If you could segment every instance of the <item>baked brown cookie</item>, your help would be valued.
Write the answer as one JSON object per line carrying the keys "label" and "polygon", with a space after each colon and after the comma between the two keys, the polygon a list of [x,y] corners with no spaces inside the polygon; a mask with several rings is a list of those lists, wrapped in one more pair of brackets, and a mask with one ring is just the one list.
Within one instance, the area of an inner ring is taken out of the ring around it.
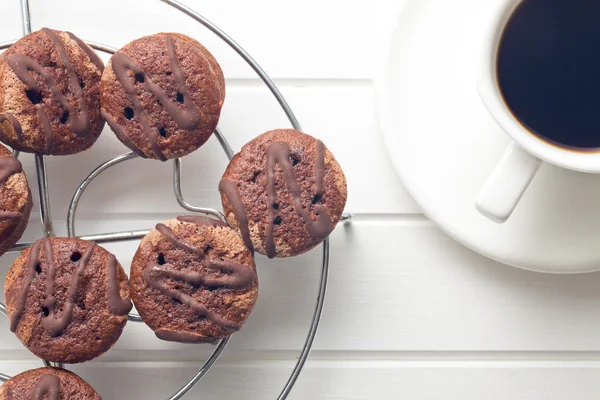
{"label": "baked brown cookie", "polygon": [[44,367],[24,372],[15,376],[0,386],[0,400],[27,400],[31,399],[66,400],[102,400],[98,393],[85,381],[77,375],[64,369],[48,367]]}
{"label": "baked brown cookie", "polygon": [[112,56],[102,77],[101,92],[102,114],[117,136],[125,145],[142,157],[164,161],[189,154],[206,142],[216,128],[225,96],[225,87],[223,74],[217,62],[209,51],[192,38],[176,33],[159,33],[132,41]]}
{"label": "baked brown cookie", "polygon": [[54,362],[77,363],[92,359],[106,352],[118,339],[127,321],[128,313],[132,307],[127,276],[113,254],[94,243],[75,238],[45,238],[37,241],[22,253],[9,270],[5,285],[5,296],[11,329],[28,349],[38,357]]}
{"label": "baked brown cookie", "polygon": [[25,174],[22,169],[20,161],[14,157],[4,146],[0,145],[0,255],[2,255],[20,239],[27,226],[32,208],[32,203],[30,189]]}
{"label": "baked brown cookie", "polygon": [[18,41],[0,56],[0,140],[14,148],[22,151],[50,155],[67,155],[84,151],[93,145],[103,129],[104,121],[100,114],[100,79],[104,67],[102,61],[91,48],[70,32],[65,32],[43,28],[24,37]]}
{"label": "baked brown cookie", "polygon": [[340,220],[347,198],[346,180],[343,172],[333,155],[322,142],[306,134],[290,129],[280,129],[267,132],[250,141],[231,160],[219,185],[225,215],[230,225],[239,231],[246,244],[250,249],[266,255],[270,258],[294,256],[314,248],[328,236]]}
{"label": "baked brown cookie", "polygon": [[253,309],[258,293],[258,282],[253,257],[238,235],[221,221],[199,216],[182,216],[157,225],[142,241],[134,257],[131,267],[131,288],[133,301],[144,322],[154,331],[157,337],[164,340],[191,343],[212,342],[230,335],[241,327]]}

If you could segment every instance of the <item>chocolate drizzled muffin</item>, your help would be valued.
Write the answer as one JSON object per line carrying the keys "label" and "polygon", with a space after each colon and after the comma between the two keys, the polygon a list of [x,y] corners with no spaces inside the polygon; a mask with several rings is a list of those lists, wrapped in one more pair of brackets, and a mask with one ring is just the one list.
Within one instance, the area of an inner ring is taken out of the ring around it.
{"label": "chocolate drizzled muffin", "polygon": [[238,235],[223,223],[207,217],[183,216],[157,225],[142,241],[133,259],[131,269],[131,281],[132,299],[144,321],[160,339],[188,343],[212,342],[230,335],[241,328],[252,310],[258,296],[258,282],[253,257]]}
{"label": "chocolate drizzled muffin", "polygon": [[224,76],[217,62],[209,51],[192,38],[176,33],[159,33],[132,41],[112,56],[102,77],[101,92],[102,114],[117,136],[125,145],[142,157],[156,159],[163,161],[189,154],[206,142],[216,128],[225,96]]}
{"label": "chocolate drizzled muffin", "polygon": [[25,174],[22,169],[20,161],[14,157],[4,146],[0,145],[0,255],[3,254],[20,239],[27,226],[32,208],[31,194]]}
{"label": "chocolate drizzled muffin", "polygon": [[129,296],[129,287],[127,277],[114,255],[94,243],[74,238],[46,238],[36,241],[30,248],[25,250],[13,264],[6,277],[5,296],[11,329],[28,349],[38,357],[54,362],[77,363],[92,359],[106,352],[118,339],[127,321],[127,316],[132,306]]}
{"label": "chocolate drizzled muffin", "polygon": [[100,114],[100,79],[104,67],[102,62],[92,49],[71,33],[43,28],[24,37],[18,41],[0,56],[0,140],[14,148],[22,151],[50,155],[67,155],[84,151],[93,145],[103,129],[104,121]]}
{"label": "chocolate drizzled muffin", "polygon": [[230,225],[239,231],[246,244],[250,249],[266,255],[270,258],[294,256],[314,248],[328,236],[340,220],[347,198],[346,180],[341,168],[330,151],[318,140],[306,134],[293,130],[280,129],[267,132],[249,142],[233,158],[227,168],[219,185],[225,215]]}
{"label": "chocolate drizzled muffin", "polygon": [[15,376],[0,386],[0,400],[23,400],[27,399],[72,400],[102,400],[96,391],[85,381],[80,377],[73,373],[64,369],[47,367],[27,371]]}

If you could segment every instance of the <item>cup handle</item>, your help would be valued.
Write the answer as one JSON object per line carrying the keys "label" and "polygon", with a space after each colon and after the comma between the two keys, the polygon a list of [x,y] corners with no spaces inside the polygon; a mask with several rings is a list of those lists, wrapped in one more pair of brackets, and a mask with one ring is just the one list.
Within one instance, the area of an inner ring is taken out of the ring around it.
{"label": "cup handle", "polygon": [[541,161],[535,157],[521,149],[514,141],[507,148],[495,169],[480,192],[475,202],[476,209],[482,214],[492,220],[499,223],[504,223],[511,215],[541,165]]}

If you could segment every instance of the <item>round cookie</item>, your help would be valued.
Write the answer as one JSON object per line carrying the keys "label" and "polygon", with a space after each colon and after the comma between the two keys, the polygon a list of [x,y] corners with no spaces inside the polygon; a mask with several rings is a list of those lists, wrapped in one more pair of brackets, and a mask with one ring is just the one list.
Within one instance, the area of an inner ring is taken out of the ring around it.
{"label": "round cookie", "polygon": [[44,367],[23,372],[13,377],[0,386],[0,400],[47,399],[76,400],[102,400],[96,391],[85,381],[80,377],[73,373],[64,369],[48,367]]}
{"label": "round cookie", "polygon": [[217,62],[209,51],[192,38],[176,33],[159,33],[132,41],[112,56],[102,76],[101,87],[102,114],[121,142],[142,157],[156,159],[163,161],[184,156],[194,151],[207,141],[217,126],[225,95],[225,86],[223,74]]}
{"label": "round cookie", "polygon": [[104,123],[100,113],[100,80],[104,65],[95,52],[72,33],[43,28],[24,37],[18,41],[0,56],[0,140],[13,148],[26,152],[50,155],[66,155],[78,153],[91,147],[102,131]]}
{"label": "round cookie", "polygon": [[75,363],[90,360],[104,353],[117,341],[128,319],[128,313],[132,307],[127,276],[113,254],[94,243],[75,238],[45,238],[37,241],[20,255],[9,270],[5,285],[5,296],[10,328],[27,348],[38,357],[54,362]]}
{"label": "round cookie", "polygon": [[270,258],[294,256],[314,248],[328,236],[340,220],[347,198],[346,180],[343,172],[333,155],[320,141],[306,134],[290,129],[280,129],[264,133],[248,143],[233,157],[226,170],[219,185],[225,215],[230,225],[239,231],[246,244],[250,249],[266,255]]}
{"label": "round cookie", "polygon": [[131,283],[132,299],[142,319],[155,333],[157,337],[164,340],[191,343],[212,342],[230,335],[241,327],[253,309],[258,293],[258,282],[255,265],[252,255],[238,235],[221,221],[199,216],[182,216],[157,225],[142,241],[134,257],[131,267]]}
{"label": "round cookie", "polygon": [[0,145],[0,255],[4,254],[11,247],[20,239],[27,226],[32,208],[32,203],[31,194],[25,174],[22,169],[20,161],[13,156],[4,146]]}

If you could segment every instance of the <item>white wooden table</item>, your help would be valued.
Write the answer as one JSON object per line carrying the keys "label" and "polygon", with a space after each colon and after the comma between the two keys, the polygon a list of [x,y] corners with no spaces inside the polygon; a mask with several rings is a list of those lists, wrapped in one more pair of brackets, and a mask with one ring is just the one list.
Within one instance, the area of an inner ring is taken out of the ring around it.
{"label": "white wooden table", "polygon": [[[321,328],[309,361],[290,399],[445,399],[468,400],[493,399],[597,399],[600,395],[600,274],[580,276],[546,276],[506,267],[466,250],[439,231],[419,211],[392,170],[376,125],[372,87],[380,41],[402,1],[330,0],[283,1],[279,0],[185,1],[222,28],[251,53],[276,82],[291,105],[305,131],[322,139],[338,158],[347,175],[350,190],[347,208],[357,219],[333,232],[330,285]],[[295,259],[271,261],[259,255],[260,297],[254,312],[242,331],[235,335],[219,363],[188,398],[217,399],[272,399],[280,392],[303,343],[314,306],[319,272],[319,251]],[[227,95],[221,126],[234,149],[265,130],[290,125],[272,97],[248,67],[206,30],[156,0],[32,0],[33,29],[45,26],[72,31],[83,38],[119,47],[134,38],[159,31],[180,31],[204,42],[220,61],[227,78]],[[102,393],[104,399],[164,399],[186,381],[210,352],[210,346],[193,346],[159,342],[145,325],[130,323],[116,346],[99,360],[72,367]],[[144,228],[181,213],[171,192],[171,164],[134,160],[102,176],[83,197],[79,215],[78,234]],[[126,150],[107,129],[95,147],[85,154],[49,160],[53,218],[59,233],[65,234],[66,207],[78,183],[99,164]],[[194,204],[220,207],[216,186],[227,161],[214,138],[185,161],[184,193]],[[6,318],[0,318],[0,371],[11,374],[40,365],[9,331]],[[2,0],[1,39],[17,38],[21,32],[18,0]],[[137,244],[126,243],[107,246],[127,266]],[[41,233],[36,213],[25,238],[36,239]],[[22,156],[31,184],[35,175],[32,156]],[[16,255],[5,255],[0,261],[0,273],[3,277]]]}

